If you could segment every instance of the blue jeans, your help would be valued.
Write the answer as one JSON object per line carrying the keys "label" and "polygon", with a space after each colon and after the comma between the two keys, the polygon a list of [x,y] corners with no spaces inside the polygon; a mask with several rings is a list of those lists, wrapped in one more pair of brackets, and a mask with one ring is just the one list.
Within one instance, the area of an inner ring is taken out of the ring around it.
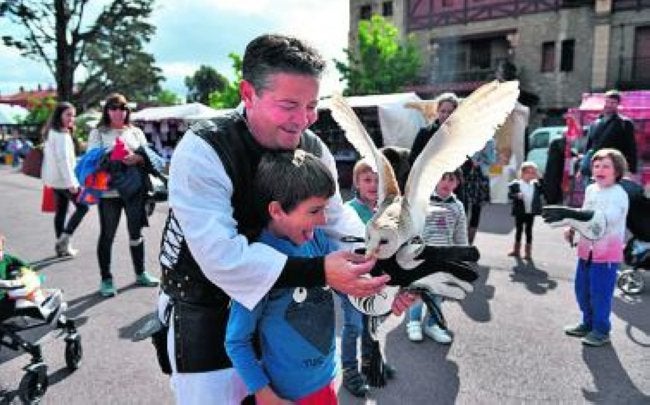
{"label": "blue jeans", "polygon": [[578,304],[583,315],[582,324],[597,333],[604,336],[608,335],[611,329],[610,317],[612,305],[613,294],[616,282],[617,271],[619,267],[620,263],[590,263],[589,266],[585,260],[579,259],[577,266],[575,282],[575,292]]}
{"label": "blue jeans", "polygon": [[[422,316],[423,302],[419,300],[419,302],[411,306],[409,310],[408,316],[409,316],[408,320],[422,322]],[[436,324],[441,325],[441,321],[434,312],[428,310],[428,315],[426,323],[426,326],[430,327]],[[441,309],[442,297],[438,295],[431,295],[433,301],[440,311]]]}
{"label": "blue jeans", "polygon": [[370,357],[372,345],[372,340],[365,326],[365,316],[353,306],[345,294],[338,293],[341,302],[341,306],[343,314],[343,326],[341,334],[341,361],[343,370],[348,369],[358,370],[357,347],[358,338],[361,337],[361,348],[362,358],[366,359]]}

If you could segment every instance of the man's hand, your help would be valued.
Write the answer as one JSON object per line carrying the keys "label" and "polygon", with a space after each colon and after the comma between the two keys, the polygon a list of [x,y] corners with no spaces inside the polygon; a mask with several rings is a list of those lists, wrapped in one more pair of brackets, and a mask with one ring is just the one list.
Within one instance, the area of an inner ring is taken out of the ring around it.
{"label": "man's hand", "polygon": [[363,297],[375,294],[381,291],[382,289],[390,279],[390,276],[384,274],[376,277],[361,277],[369,272],[375,266],[376,260],[372,259],[368,260],[362,255],[345,251],[337,251],[327,255],[324,262],[325,268],[326,283],[334,289],[343,293],[357,297]]}

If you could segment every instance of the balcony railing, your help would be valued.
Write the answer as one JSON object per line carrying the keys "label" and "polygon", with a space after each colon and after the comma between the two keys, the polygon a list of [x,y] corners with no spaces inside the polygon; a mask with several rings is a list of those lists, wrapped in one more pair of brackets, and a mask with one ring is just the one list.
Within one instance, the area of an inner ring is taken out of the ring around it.
{"label": "balcony railing", "polygon": [[650,57],[634,57],[630,58],[621,58],[620,61],[618,78],[616,81],[616,86],[622,90],[627,89],[650,89]]}

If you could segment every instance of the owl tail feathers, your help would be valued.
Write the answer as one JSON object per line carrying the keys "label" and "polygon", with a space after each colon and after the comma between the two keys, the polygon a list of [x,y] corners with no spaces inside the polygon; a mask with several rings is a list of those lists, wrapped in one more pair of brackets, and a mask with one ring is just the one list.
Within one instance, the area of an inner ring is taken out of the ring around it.
{"label": "owl tail feathers", "polygon": [[366,378],[368,384],[372,387],[382,387],[386,385],[385,365],[384,356],[382,349],[382,343],[385,344],[385,336],[381,333],[380,329],[387,316],[364,316],[365,326],[371,338],[371,343],[370,354],[368,358],[364,358],[362,362],[362,373]]}
{"label": "owl tail feathers", "polygon": [[381,351],[379,341],[372,341],[370,356],[366,362],[362,363],[362,372],[366,378],[367,383],[372,387],[382,387],[386,385],[386,380],[384,366],[384,360]]}

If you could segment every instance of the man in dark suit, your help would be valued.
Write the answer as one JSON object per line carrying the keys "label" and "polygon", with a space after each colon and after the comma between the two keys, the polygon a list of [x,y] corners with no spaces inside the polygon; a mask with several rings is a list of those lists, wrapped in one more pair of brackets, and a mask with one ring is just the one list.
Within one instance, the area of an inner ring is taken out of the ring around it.
{"label": "man in dark suit", "polygon": [[605,104],[601,115],[590,125],[588,135],[585,158],[582,163],[582,175],[590,175],[590,157],[597,151],[604,148],[613,148],[619,150],[625,157],[627,161],[629,169],[632,173],[636,173],[637,169],[637,150],[633,122],[628,118],[618,114],[618,108],[621,100],[621,96],[619,92],[615,90],[611,90],[605,93]]}

